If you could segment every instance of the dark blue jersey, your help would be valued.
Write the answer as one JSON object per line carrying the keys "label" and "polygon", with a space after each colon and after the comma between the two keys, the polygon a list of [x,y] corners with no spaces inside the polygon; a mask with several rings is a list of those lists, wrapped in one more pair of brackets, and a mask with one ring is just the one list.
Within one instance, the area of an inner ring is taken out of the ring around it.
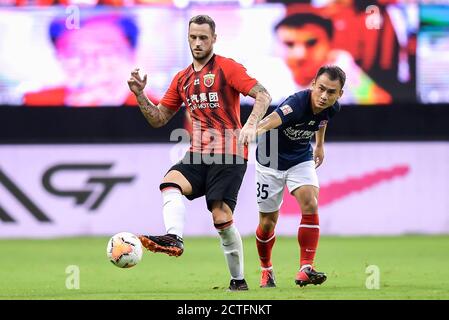
{"label": "dark blue jersey", "polygon": [[[307,89],[296,93],[290,96],[273,111],[278,113],[283,123],[277,129],[273,129],[259,137],[256,155],[257,161],[264,166],[271,167],[278,170],[286,170],[300,163],[313,159],[313,149],[311,143],[311,139],[315,133],[320,127],[324,125],[340,110],[340,106],[338,102],[317,114],[313,114],[311,103],[311,90]],[[277,149],[275,142],[271,141],[275,139],[276,131],[278,140]]]}

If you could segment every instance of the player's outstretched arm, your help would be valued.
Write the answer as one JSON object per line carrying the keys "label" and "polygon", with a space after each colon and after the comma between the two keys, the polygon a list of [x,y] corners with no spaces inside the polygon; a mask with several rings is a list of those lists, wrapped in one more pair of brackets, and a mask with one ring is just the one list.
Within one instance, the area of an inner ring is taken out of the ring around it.
{"label": "player's outstretched arm", "polygon": [[147,74],[142,78],[140,77],[138,67],[131,72],[131,76],[128,81],[128,85],[130,89],[135,95],[137,99],[139,107],[144,116],[149,123],[152,127],[157,128],[162,126],[166,124],[174,115],[176,111],[165,107],[159,103],[157,106],[149,100],[144,91],[146,85],[147,79]]}
{"label": "player's outstretched arm", "polygon": [[318,131],[317,131],[315,139],[316,139],[316,143],[313,156],[314,157],[315,167],[317,168],[323,163],[324,159],[324,142],[326,127],[328,126],[324,125],[323,126],[322,125]]}
{"label": "player's outstretched arm", "polygon": [[270,130],[278,127],[282,124],[282,120],[277,112],[272,112],[271,114],[264,118],[258,123],[257,128],[257,136],[258,136]]}
{"label": "player's outstretched arm", "polygon": [[265,88],[258,82],[250,91],[248,94],[255,99],[255,103],[252,111],[240,133],[239,142],[244,144],[255,140],[256,136],[257,125],[262,118],[265,114],[272,100],[271,96]]}

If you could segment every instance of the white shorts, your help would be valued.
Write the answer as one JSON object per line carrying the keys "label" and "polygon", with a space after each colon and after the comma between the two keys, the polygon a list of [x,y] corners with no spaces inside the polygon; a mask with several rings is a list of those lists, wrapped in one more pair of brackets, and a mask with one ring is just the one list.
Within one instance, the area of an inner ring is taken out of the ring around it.
{"label": "white shorts", "polygon": [[279,210],[282,204],[283,200],[284,187],[286,185],[290,193],[299,187],[306,185],[310,185],[319,188],[319,184],[314,161],[312,160],[297,164],[285,171],[278,170],[260,165],[256,160],[256,173],[257,195],[257,200],[260,212],[274,212]]}

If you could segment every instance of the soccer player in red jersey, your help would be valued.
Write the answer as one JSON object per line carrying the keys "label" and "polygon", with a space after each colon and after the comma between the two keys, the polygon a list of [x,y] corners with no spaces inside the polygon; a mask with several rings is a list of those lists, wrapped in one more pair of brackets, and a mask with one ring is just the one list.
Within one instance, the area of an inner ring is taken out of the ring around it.
{"label": "soccer player in red jersey", "polygon": [[[138,69],[132,70],[128,85],[137,98],[141,111],[152,127],[160,127],[166,124],[180,108],[183,102],[191,117],[193,130],[190,149],[182,160],[169,169],[160,186],[163,199],[163,215],[167,234],[162,236],[139,236],[142,243],[149,251],[165,253],[172,256],[180,256],[183,252],[183,235],[185,211],[182,195],[191,200],[205,195],[208,210],[212,213],[213,223],[219,235],[231,277],[229,289],[233,291],[249,289],[244,278],[243,246],[240,235],[233,221],[233,214],[239,190],[247,167],[248,143],[255,139],[257,124],[265,114],[271,101],[269,93],[257,80],[249,76],[243,66],[231,59],[214,54],[213,46],[216,41],[215,23],[208,15],[198,15],[189,20],[188,40],[193,58],[193,63],[175,75],[170,86],[158,105],[154,105],[145,95],[144,90],[148,76],[140,77]],[[242,129],[240,121],[240,93],[252,96],[255,100],[253,110]]]}

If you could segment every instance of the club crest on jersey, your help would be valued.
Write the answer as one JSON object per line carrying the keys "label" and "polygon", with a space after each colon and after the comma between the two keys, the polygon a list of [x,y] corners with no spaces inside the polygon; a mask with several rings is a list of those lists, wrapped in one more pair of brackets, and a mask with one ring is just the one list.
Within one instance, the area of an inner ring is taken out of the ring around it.
{"label": "club crest on jersey", "polygon": [[215,74],[207,74],[203,76],[203,81],[205,86],[207,87],[211,87],[214,83]]}

